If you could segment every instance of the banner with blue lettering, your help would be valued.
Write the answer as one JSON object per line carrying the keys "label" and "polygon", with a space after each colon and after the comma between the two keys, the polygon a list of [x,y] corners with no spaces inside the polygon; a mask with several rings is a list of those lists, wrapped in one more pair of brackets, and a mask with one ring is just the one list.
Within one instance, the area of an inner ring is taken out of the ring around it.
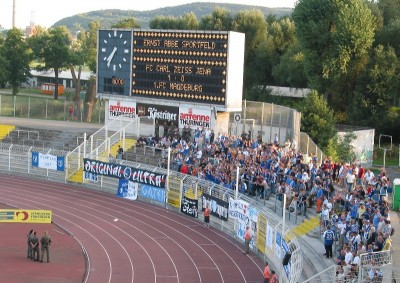
{"label": "banner with blue lettering", "polygon": [[152,186],[152,187],[165,188],[166,178],[165,174],[157,173],[152,171],[144,170],[116,163],[110,163],[84,158],[84,171],[99,175],[100,175],[122,179],[126,179],[130,181]]}
{"label": "banner with blue lettering", "polygon": [[43,154],[39,152],[32,152],[32,167],[36,167],[60,171],[64,171],[65,166],[64,165],[65,156],[57,156],[49,154]]}
{"label": "banner with blue lettering", "polygon": [[132,182],[128,180],[124,179],[119,179],[119,183],[117,192],[117,196],[119,197],[128,199],[132,200],[136,200],[137,199],[138,191],[138,183]]}
{"label": "banner with blue lettering", "polygon": [[141,189],[141,196],[161,203],[165,203],[166,199],[166,196],[165,189],[161,189],[156,187],[154,187],[147,185],[143,185]]}

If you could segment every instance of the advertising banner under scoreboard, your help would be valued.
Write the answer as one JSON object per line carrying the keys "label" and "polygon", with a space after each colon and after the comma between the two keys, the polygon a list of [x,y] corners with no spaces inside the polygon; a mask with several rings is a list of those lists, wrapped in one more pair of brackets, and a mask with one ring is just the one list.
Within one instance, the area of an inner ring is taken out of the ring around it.
{"label": "advertising banner under scoreboard", "polygon": [[184,126],[188,126],[193,129],[202,128],[202,127],[206,128],[210,128],[211,126],[211,110],[207,110],[192,108],[180,107],[179,110],[179,128],[183,128]]}
{"label": "advertising banner under scoreboard", "polygon": [[52,211],[50,210],[31,210],[11,209],[0,209],[0,222],[19,223],[51,223],[52,221]]}
{"label": "advertising banner under scoreboard", "polygon": [[108,115],[110,120],[118,119],[131,121],[135,119],[137,113],[136,108],[136,102],[122,100],[120,99],[110,99],[108,103]]}
{"label": "advertising banner under scoreboard", "polygon": [[141,103],[137,103],[137,113],[139,117],[147,117],[150,119],[155,119],[156,121],[163,122],[174,122],[175,126],[178,122],[179,111],[179,107],[170,106],[162,105],[147,104]]}

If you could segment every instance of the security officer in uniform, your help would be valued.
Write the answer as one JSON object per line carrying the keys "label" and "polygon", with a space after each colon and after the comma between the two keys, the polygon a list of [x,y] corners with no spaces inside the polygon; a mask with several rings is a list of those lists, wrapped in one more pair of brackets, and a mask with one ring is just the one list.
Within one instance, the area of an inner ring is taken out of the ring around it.
{"label": "security officer in uniform", "polygon": [[32,236],[34,231],[32,228],[27,235],[27,243],[28,249],[27,254],[27,258],[32,258],[31,240],[31,236]]}
{"label": "security officer in uniform", "polygon": [[45,235],[41,238],[40,243],[41,241],[41,262],[43,262],[44,252],[46,251],[47,258],[47,262],[50,262],[49,253],[49,248],[51,244],[52,241],[50,236],[49,236],[47,231],[45,231]]}
{"label": "security officer in uniform", "polygon": [[39,240],[36,234],[36,231],[34,231],[30,238],[31,250],[31,259],[35,261],[39,261],[40,254],[39,251]]}

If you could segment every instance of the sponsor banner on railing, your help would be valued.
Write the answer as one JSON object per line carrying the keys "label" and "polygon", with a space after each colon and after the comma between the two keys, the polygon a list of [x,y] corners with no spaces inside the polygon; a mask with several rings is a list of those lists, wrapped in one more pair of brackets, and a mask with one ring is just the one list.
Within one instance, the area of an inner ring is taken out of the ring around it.
{"label": "sponsor banner on railing", "polygon": [[181,208],[181,212],[185,214],[193,217],[198,218],[198,200],[196,199],[191,199],[184,196],[182,196]]}
{"label": "sponsor banner on railing", "polygon": [[83,168],[85,172],[89,172],[94,174],[117,178],[122,179],[130,180],[130,181],[148,185],[161,188],[165,188],[166,175],[147,170],[143,170],[132,167],[114,163],[109,163],[91,159],[84,158],[84,166]]}
{"label": "sponsor banner on railing", "polygon": [[50,210],[30,210],[10,209],[0,209],[0,222],[21,223],[51,223],[52,221],[52,211]]}
{"label": "sponsor banner on railing", "polygon": [[205,110],[193,108],[180,107],[179,110],[179,128],[183,128],[184,126],[188,126],[193,129],[202,128],[202,127],[206,128],[210,128],[211,118],[211,110]]}
{"label": "sponsor banner on railing", "polygon": [[63,156],[57,156],[49,154],[43,154],[39,152],[32,152],[32,167],[36,167],[60,171],[64,171],[64,167],[65,161],[64,163],[65,157]]}
{"label": "sponsor banner on railing", "polygon": [[[284,258],[285,254],[290,252],[289,246],[287,244],[284,238],[282,238],[282,234],[281,233],[277,231],[276,234],[276,240],[275,253],[276,257],[282,260]],[[289,261],[289,264],[285,266],[284,267],[285,273],[287,277],[288,278],[289,278],[290,272],[290,267],[291,265]]]}
{"label": "sponsor banner on railing", "polygon": [[143,185],[141,189],[141,195],[143,198],[147,198],[161,203],[165,203],[166,199],[166,196],[165,189],[161,189],[156,187],[154,187],[147,185]]}
{"label": "sponsor banner on railing", "polygon": [[265,254],[266,239],[267,225],[267,219],[265,215],[261,213],[258,216],[257,238],[257,243],[256,245],[259,251],[263,254]]}
{"label": "sponsor banner on railing", "polygon": [[117,196],[123,198],[129,199],[132,200],[136,200],[138,195],[138,183],[129,181],[130,180],[123,179],[119,179],[119,183],[117,192]]}
{"label": "sponsor banner on railing", "polygon": [[211,212],[211,215],[215,216],[225,221],[229,220],[228,219],[228,211],[229,203],[205,193],[203,193],[202,198],[202,211],[204,211],[206,207],[207,203],[208,204]]}
{"label": "sponsor banner on railing", "polygon": [[112,120],[116,119],[120,120],[126,120],[130,121],[136,118],[136,102],[128,101],[117,99],[110,99],[108,103],[108,111],[109,119]]}

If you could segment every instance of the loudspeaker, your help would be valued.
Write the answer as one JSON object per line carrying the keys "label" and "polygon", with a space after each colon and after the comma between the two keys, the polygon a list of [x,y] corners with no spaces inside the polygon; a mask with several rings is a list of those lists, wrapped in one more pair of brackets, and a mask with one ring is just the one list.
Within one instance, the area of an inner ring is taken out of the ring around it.
{"label": "loudspeaker", "polygon": [[213,111],[215,120],[217,120],[217,111],[215,107],[213,107]]}
{"label": "loudspeaker", "polygon": [[282,262],[283,266],[284,266],[288,265],[291,258],[291,253],[286,253],[284,257]]}

